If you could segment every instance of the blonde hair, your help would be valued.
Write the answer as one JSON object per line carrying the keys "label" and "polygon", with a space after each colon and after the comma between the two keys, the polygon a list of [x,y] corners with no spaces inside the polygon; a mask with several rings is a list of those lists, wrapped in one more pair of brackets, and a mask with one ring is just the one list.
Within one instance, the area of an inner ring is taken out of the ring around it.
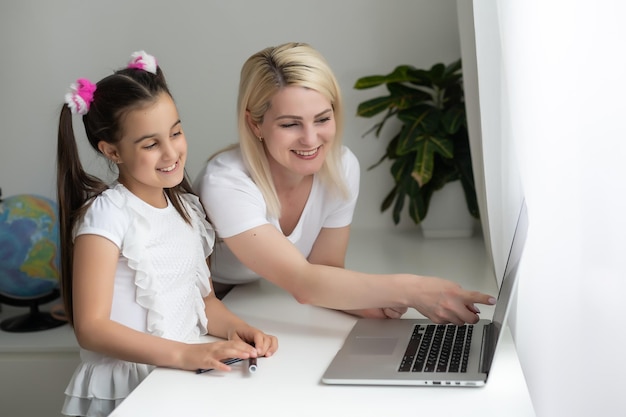
{"label": "blonde hair", "polygon": [[272,97],[281,89],[287,86],[300,86],[319,92],[329,100],[333,108],[336,127],[336,136],[330,148],[327,152],[325,161],[320,171],[320,178],[328,187],[346,198],[349,194],[341,166],[341,157],[343,125],[343,105],[339,85],[327,62],[320,53],[306,43],[288,43],[277,46],[265,48],[251,56],[242,66],[237,107],[238,117],[239,142],[244,161],[254,181],[259,188],[266,202],[268,213],[276,218],[280,218],[281,206],[272,179],[267,158],[263,145],[254,134],[246,119],[247,110],[254,122],[261,123],[266,112],[269,108]]}

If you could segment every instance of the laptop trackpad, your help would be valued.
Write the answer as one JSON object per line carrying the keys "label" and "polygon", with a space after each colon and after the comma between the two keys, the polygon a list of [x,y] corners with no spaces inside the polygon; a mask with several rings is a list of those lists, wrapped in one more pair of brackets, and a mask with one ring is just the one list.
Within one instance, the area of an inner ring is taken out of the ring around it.
{"label": "laptop trackpad", "polygon": [[399,338],[367,337],[357,337],[352,347],[352,353],[370,355],[384,355],[391,354],[393,351]]}

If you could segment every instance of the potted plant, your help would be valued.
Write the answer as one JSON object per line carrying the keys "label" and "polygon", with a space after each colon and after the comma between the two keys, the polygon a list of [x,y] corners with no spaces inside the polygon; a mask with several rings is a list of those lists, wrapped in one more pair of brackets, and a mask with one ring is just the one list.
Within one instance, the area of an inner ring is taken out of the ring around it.
{"label": "potted plant", "polygon": [[399,223],[402,210],[408,200],[408,214],[417,225],[426,217],[432,194],[450,182],[460,180],[468,209],[473,218],[479,218],[479,213],[472,168],[465,109],[461,59],[448,64],[438,63],[426,70],[407,65],[399,65],[388,75],[365,76],[356,81],[354,88],[360,90],[385,85],[389,94],[361,102],[358,106],[357,116],[370,118],[384,112],[382,119],[363,135],[373,132],[379,137],[383,127],[388,120],[394,117],[400,121],[401,128],[391,139],[382,158],[368,169],[374,168],[387,159],[393,162],[390,169],[395,185],[381,203],[381,212],[393,206],[392,213],[394,224]]}

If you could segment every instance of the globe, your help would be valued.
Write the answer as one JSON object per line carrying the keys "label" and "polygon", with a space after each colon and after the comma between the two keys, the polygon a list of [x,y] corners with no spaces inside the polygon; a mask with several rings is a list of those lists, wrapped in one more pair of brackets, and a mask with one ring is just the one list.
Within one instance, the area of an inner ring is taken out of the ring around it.
{"label": "globe", "polygon": [[55,319],[48,314],[39,312],[38,305],[60,298],[59,283],[59,224],[57,218],[57,206],[55,202],[42,196],[25,194],[12,196],[0,201],[0,302],[11,305],[30,307],[30,314],[4,320],[0,325],[2,330],[18,332],[40,330],[58,326],[66,322]]}

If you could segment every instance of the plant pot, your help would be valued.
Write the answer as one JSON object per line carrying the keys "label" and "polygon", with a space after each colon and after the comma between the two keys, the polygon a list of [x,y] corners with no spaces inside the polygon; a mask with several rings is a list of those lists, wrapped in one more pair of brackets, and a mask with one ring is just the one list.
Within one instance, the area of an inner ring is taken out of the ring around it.
{"label": "plant pot", "polygon": [[454,181],[447,184],[441,189],[433,193],[430,202],[428,211],[426,217],[419,223],[425,238],[466,238],[474,235],[478,222],[468,211],[462,186],[460,181]]}

